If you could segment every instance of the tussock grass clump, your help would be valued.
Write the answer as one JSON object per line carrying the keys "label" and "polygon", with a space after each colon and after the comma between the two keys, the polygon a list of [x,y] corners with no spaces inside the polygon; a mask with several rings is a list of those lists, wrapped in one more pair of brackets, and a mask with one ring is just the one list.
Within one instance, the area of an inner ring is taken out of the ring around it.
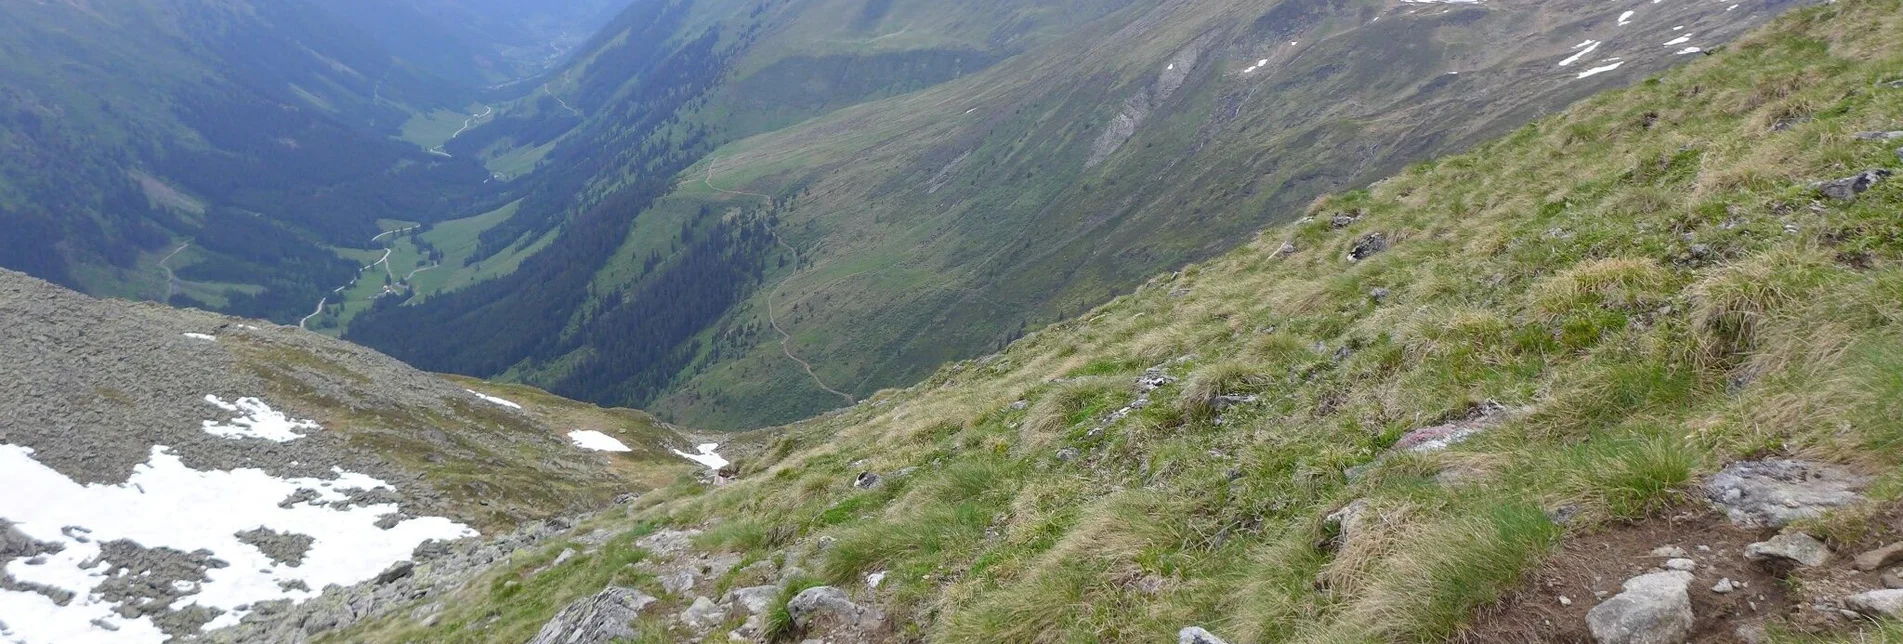
{"label": "tussock grass clump", "polygon": [[1128,382],[1124,379],[1106,376],[1089,376],[1063,382],[1053,388],[1029,407],[1020,428],[1021,435],[1028,444],[1042,444],[1067,428],[1080,422],[1098,407],[1106,403],[1109,395],[1127,390]]}
{"label": "tussock grass clump", "polygon": [[1205,416],[1214,413],[1220,396],[1256,394],[1264,391],[1271,383],[1271,379],[1260,371],[1255,364],[1239,361],[1224,361],[1196,370],[1187,380],[1178,395],[1176,404],[1182,411],[1193,416]]}

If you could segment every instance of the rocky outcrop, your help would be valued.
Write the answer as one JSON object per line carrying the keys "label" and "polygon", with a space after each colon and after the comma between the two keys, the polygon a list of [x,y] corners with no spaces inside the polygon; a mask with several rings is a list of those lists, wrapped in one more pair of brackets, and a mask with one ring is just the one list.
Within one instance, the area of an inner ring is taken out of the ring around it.
{"label": "rocky outcrop", "polygon": [[1706,497],[1723,510],[1732,522],[1744,527],[1780,527],[1798,519],[1816,516],[1828,510],[1854,503],[1862,498],[1858,492],[1870,480],[1833,465],[1785,459],[1734,462],[1706,481]]}
{"label": "rocky outcrop", "polygon": [[811,635],[824,636],[825,640],[836,644],[860,644],[882,641],[890,629],[884,614],[876,609],[854,603],[844,591],[831,586],[818,586],[802,591],[787,603],[787,611],[796,626]]}
{"label": "rocky outcrop", "polygon": [[[494,563],[506,560],[515,552],[543,543],[573,526],[567,519],[527,523],[512,533],[491,540],[467,539],[454,542],[427,541],[412,554],[413,561],[394,566],[377,580],[352,586],[326,588],[320,596],[295,606],[283,601],[257,605],[237,626],[206,632],[199,641],[223,644],[302,644],[325,632],[346,627],[405,608],[434,597],[445,596],[483,573]],[[426,605],[414,615],[419,620],[429,618],[441,605]],[[406,569],[403,574],[392,574],[399,569]]]}
{"label": "rocky outcrop", "polygon": [[1214,39],[1213,33],[1197,39],[1173,54],[1151,84],[1124,102],[1119,111],[1093,143],[1085,167],[1093,167],[1101,163],[1134,136],[1139,126],[1183,85]]}
{"label": "rocky outcrop", "polygon": [[1595,640],[1601,644],[1674,644],[1685,641],[1695,624],[1688,588],[1693,579],[1691,572],[1669,571],[1646,574],[1626,580],[1621,593],[1591,609],[1587,616],[1588,626]]}
{"label": "rocky outcrop", "polygon": [[565,607],[530,640],[528,644],[605,644],[639,635],[632,625],[643,609],[658,600],[633,588],[610,587],[592,596],[575,602]]}

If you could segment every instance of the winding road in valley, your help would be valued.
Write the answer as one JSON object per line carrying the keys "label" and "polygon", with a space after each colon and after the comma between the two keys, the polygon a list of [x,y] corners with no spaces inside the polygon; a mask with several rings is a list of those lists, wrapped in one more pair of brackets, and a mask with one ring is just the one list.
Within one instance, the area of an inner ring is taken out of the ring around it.
{"label": "winding road in valley", "polygon": [[[494,111],[492,106],[484,105],[485,111],[479,114],[474,114],[465,119],[460,129],[450,136],[449,140],[453,140],[471,128],[476,121],[491,115]],[[447,142],[446,140],[445,144],[430,148],[428,152],[446,157],[452,156],[443,149]]]}
{"label": "winding road in valley", "polygon": [[[328,298],[354,286],[361,277],[364,272],[379,265],[383,266],[390,277],[394,281],[394,275],[387,262],[393,253],[394,248],[385,248],[384,253],[380,259],[360,269],[357,275],[349,282],[335,289],[328,295],[321,298],[311,313],[301,319],[298,324],[299,328],[308,330],[307,324],[310,319],[321,314],[328,303]],[[371,243],[377,243],[385,237],[418,228],[416,226],[382,232],[370,239]]]}
{"label": "winding road in valley", "polygon": [[[782,279],[769,294],[766,301],[770,325],[781,336],[780,345],[785,356],[799,365],[820,389],[840,397],[850,405],[857,402],[852,396],[829,386],[816,374],[811,364],[795,355],[790,349],[790,335],[778,323],[773,303],[787,280]],[[710,160],[707,175],[704,182],[708,188],[721,193],[762,198],[766,200],[770,208],[774,202],[772,196],[756,193],[723,189],[712,184],[715,161]],[[773,235],[775,242],[797,258],[799,254],[797,250],[789,245],[774,232],[770,231]]]}
{"label": "winding road in valley", "polygon": [[164,301],[167,303],[176,295],[178,288],[178,280],[173,270],[167,265],[170,260],[179,253],[188,248],[190,244],[189,240],[170,253],[158,262],[158,266],[164,271],[167,279],[167,293]]}

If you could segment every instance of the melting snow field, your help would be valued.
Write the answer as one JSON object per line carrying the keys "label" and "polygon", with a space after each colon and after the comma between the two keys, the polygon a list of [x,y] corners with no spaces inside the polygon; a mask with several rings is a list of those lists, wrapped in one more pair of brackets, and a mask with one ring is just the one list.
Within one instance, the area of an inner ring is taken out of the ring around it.
{"label": "melting snow field", "polygon": [[1616,69],[1622,65],[1624,61],[1615,58],[1607,60],[1609,64],[1591,68],[1579,73],[1576,78],[1584,78],[1605,72],[1611,71]]}
{"label": "melting snow field", "polygon": [[472,394],[483,400],[497,405],[519,410],[523,407],[520,405],[510,401],[471,390],[466,389],[467,392]]}
{"label": "melting snow field", "polygon": [[719,469],[729,464],[728,460],[722,457],[714,451],[718,448],[719,443],[707,443],[696,445],[697,454],[691,454],[677,450],[671,450],[676,454],[683,457],[703,464],[712,469]]}
{"label": "melting snow field", "polygon": [[1587,40],[1573,47],[1580,51],[1558,63],[1559,66],[1563,67],[1571,65],[1597,49],[1602,41]]}
{"label": "melting snow field", "polygon": [[[408,559],[414,547],[427,540],[475,536],[475,531],[442,517],[405,519],[386,531],[373,525],[380,517],[399,511],[394,503],[337,509],[325,504],[348,499],[352,491],[389,487],[375,478],[334,468],[335,479],[276,478],[261,470],[202,471],[189,468],[166,447],[157,446],[125,483],[81,485],[34,460],[31,448],[0,444],[0,490],[0,516],[37,541],[60,543],[65,550],[45,556],[38,566],[16,558],[5,571],[19,581],[71,590],[77,595],[63,608],[39,593],[0,589],[0,616],[4,616],[7,640],[32,643],[161,642],[166,638],[147,618],[125,619],[96,590],[112,565],[96,561],[103,542],[126,539],[150,549],[171,548],[186,552],[206,549],[229,566],[207,569],[204,582],[173,584],[181,590],[196,590],[173,603],[174,609],[195,604],[225,611],[207,627],[235,625],[243,614],[236,607],[279,598],[300,602],[316,596],[328,584],[350,585],[371,579],[395,562]],[[315,538],[300,565],[278,562],[235,535],[261,527]],[[316,500],[279,507],[279,503],[304,488],[317,492]],[[295,581],[312,590],[286,589]]]}
{"label": "melting snow field", "polygon": [[614,452],[628,452],[633,451],[616,439],[601,432],[593,430],[580,430],[569,432],[568,436],[575,446],[588,450]]}
{"label": "melting snow field", "polygon": [[241,413],[240,417],[223,423],[209,420],[203,422],[203,430],[211,434],[226,438],[257,438],[278,442],[288,442],[305,436],[298,430],[315,430],[322,429],[315,422],[290,418],[274,410],[257,398],[240,398],[233,402],[228,403],[214,395],[206,395],[204,401],[227,411]]}
{"label": "melting snow field", "polygon": [[207,341],[216,341],[216,337],[208,334],[186,332],[181,335],[189,339]]}

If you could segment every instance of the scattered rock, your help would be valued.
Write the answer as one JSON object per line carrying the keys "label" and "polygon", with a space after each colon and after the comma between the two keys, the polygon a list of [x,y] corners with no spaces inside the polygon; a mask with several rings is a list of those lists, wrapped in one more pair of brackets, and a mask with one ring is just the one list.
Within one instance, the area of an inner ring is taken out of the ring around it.
{"label": "scattered rock", "polygon": [[638,635],[630,625],[644,608],[658,600],[632,588],[610,587],[591,597],[582,599],[568,605],[542,627],[527,644],[606,644],[613,641],[633,638]]}
{"label": "scattered rock", "polygon": [[682,622],[693,631],[704,633],[711,629],[725,619],[726,614],[723,608],[704,595],[696,598],[691,606],[682,612],[679,616]]}
{"label": "scattered rock", "polygon": [[404,561],[394,564],[378,575],[375,579],[375,584],[388,584],[410,576],[414,573],[415,565],[413,561]]}
{"label": "scattered rock", "polygon": [[1722,579],[1709,589],[1714,593],[1719,594],[1727,594],[1733,592],[1736,588],[1733,582],[1728,578],[1720,578]]}
{"label": "scattered rock", "polygon": [[1891,565],[1899,560],[1903,560],[1903,542],[1897,542],[1872,550],[1860,554],[1855,557],[1853,565],[1859,571],[1871,571]]}
{"label": "scattered rock", "polygon": [[1623,592],[1592,608],[1587,615],[1588,626],[1595,640],[1601,644],[1670,644],[1685,641],[1695,624],[1688,589],[1694,575],[1681,570],[1642,575],[1628,580],[1623,585]]}
{"label": "scattered rock", "polygon": [[1076,448],[1072,447],[1069,447],[1058,450],[1055,456],[1058,460],[1067,462],[1074,460],[1080,455],[1080,451]]}
{"label": "scattered rock", "polygon": [[1014,410],[1023,410],[1027,408],[1029,404],[1028,401],[1022,399],[1013,402],[1008,406]]}
{"label": "scattered rock", "polygon": [[877,571],[879,572],[867,573],[866,578],[867,586],[872,589],[877,589],[882,583],[888,574],[886,571]]}
{"label": "scattered rock", "polygon": [[1880,580],[1885,588],[1894,589],[1903,589],[1903,572],[1898,569],[1892,569],[1884,572],[1880,576]]}
{"label": "scattered rock", "polygon": [[1890,140],[1903,139],[1903,131],[1870,131],[1868,132],[1858,132],[1853,136],[1859,140]]}
{"label": "scattered rock", "polygon": [[285,533],[260,527],[234,534],[240,542],[251,545],[259,550],[274,562],[294,567],[300,566],[316,540],[309,535]]}
{"label": "scattered rock", "polygon": [[1745,549],[1745,557],[1755,561],[1784,560],[1792,561],[1807,567],[1814,567],[1822,565],[1830,559],[1830,550],[1824,543],[1802,532],[1789,532],[1778,535],[1767,541],[1749,544]]}
{"label": "scattered rock", "polygon": [[558,567],[574,557],[579,553],[571,548],[564,548],[552,562],[547,566],[550,568]]}
{"label": "scattered rock", "polygon": [[1690,572],[1695,571],[1697,566],[1694,560],[1687,558],[1674,558],[1666,561],[1663,566],[1667,570]]}
{"label": "scattered rock", "polygon": [[1365,259],[1388,249],[1389,244],[1384,234],[1377,232],[1367,234],[1356,241],[1351,247],[1348,253],[1348,260],[1353,261],[1359,261]]}
{"label": "scattered rock", "polygon": [[1894,618],[1903,617],[1903,589],[1884,589],[1864,592],[1849,596],[1844,601],[1845,605],[1859,613],[1870,616]]}
{"label": "scattered rock", "polygon": [[1666,558],[1685,558],[1691,556],[1688,552],[1682,548],[1677,546],[1668,545],[1655,548],[1650,552],[1650,556]]}
{"label": "scattered rock", "polygon": [[787,603],[787,610],[795,625],[809,631],[828,635],[828,642],[868,642],[883,634],[887,627],[885,616],[878,610],[853,603],[844,591],[830,586],[819,586],[804,590]]}
{"label": "scattered rock", "polygon": [[1384,287],[1378,287],[1371,290],[1369,294],[1370,299],[1377,304],[1383,302],[1390,294],[1390,290]]}
{"label": "scattered rock", "polygon": [[1324,517],[1324,528],[1335,534],[1333,539],[1323,546],[1335,550],[1344,549],[1361,535],[1369,503],[1364,499],[1357,499]]}
{"label": "scattered rock", "polygon": [[1345,212],[1339,213],[1331,217],[1330,222],[1330,227],[1336,229],[1340,229],[1352,224],[1359,219],[1359,212]]}
{"label": "scattered rock", "polygon": [[1816,516],[1828,510],[1858,502],[1862,497],[1857,492],[1869,481],[1868,477],[1856,475],[1832,465],[1784,459],[1734,462],[1706,481],[1705,490],[1708,499],[1723,509],[1734,524],[1749,528],[1783,526],[1794,520]]}
{"label": "scattered rock", "polygon": [[1571,606],[1573,602],[1569,597],[1562,595],[1557,598],[1558,603],[1563,607]]}
{"label": "scattered rock", "polygon": [[780,591],[779,586],[767,585],[735,589],[729,591],[723,601],[740,607],[750,614],[756,615],[766,613],[771,607],[773,601]]}
{"label": "scattered rock", "polygon": [[1219,638],[1203,628],[1195,626],[1189,626],[1179,630],[1178,644],[1227,644],[1227,642]]}
{"label": "scattered rock", "polygon": [[1136,379],[1137,390],[1141,393],[1146,393],[1160,387],[1176,382],[1177,378],[1168,374],[1161,367],[1153,367],[1148,369]]}
{"label": "scattered rock", "polygon": [[1813,188],[1822,196],[1841,201],[1853,200],[1856,195],[1866,191],[1892,174],[1888,169],[1879,169],[1868,170],[1846,178],[1812,184]]}

